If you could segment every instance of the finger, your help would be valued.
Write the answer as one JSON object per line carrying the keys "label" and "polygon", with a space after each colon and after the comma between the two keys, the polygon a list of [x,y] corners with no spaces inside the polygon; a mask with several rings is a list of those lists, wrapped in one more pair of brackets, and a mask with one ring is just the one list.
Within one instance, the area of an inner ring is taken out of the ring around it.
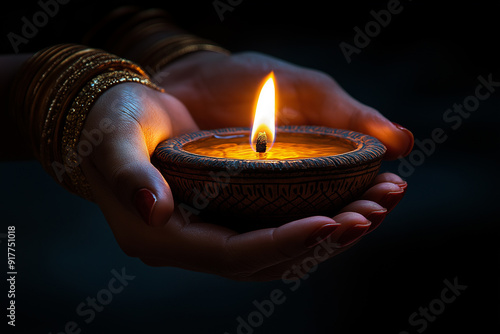
{"label": "finger", "polygon": [[313,123],[319,125],[325,125],[330,127],[348,129],[367,134],[377,138],[386,146],[387,152],[384,158],[392,160],[409,154],[413,146],[414,140],[413,135],[410,131],[398,124],[391,122],[376,110],[359,102],[342,89],[334,80],[327,76],[311,70],[303,79],[309,84],[309,89],[307,93],[302,95],[307,100],[308,106],[312,110],[307,114]]}
{"label": "finger", "polygon": [[[396,192],[401,189],[406,190],[408,184],[397,175],[392,173],[382,173],[377,175],[372,183],[371,187],[363,194],[362,199],[353,202],[344,207],[340,212],[357,212],[365,216],[365,217],[371,213],[381,211],[385,208],[373,200],[377,200],[383,197],[387,192]],[[373,189],[373,187],[382,183],[392,183],[400,188],[399,189],[389,184],[379,186]]]}
{"label": "finger", "polygon": [[379,204],[373,201],[367,200],[357,200],[353,202],[352,202],[344,207],[340,212],[340,213],[345,212],[356,212],[366,217],[368,215],[372,212],[376,212],[378,211],[385,210],[386,209]]}
{"label": "finger", "polygon": [[387,212],[390,212],[399,202],[403,197],[406,191],[406,187],[401,187],[398,185],[391,182],[381,182],[369,188],[361,197],[361,199],[367,200],[375,202],[379,204],[383,207],[387,209]]}
{"label": "finger", "polygon": [[[289,223],[276,228],[262,229],[241,234],[233,233],[223,233],[219,235],[211,232],[215,228],[210,224],[191,224],[182,230],[184,243],[190,243],[191,253],[184,263],[198,263],[195,267],[210,266],[206,271],[212,271],[216,268],[216,273],[238,280],[247,280],[252,279],[253,274],[262,269],[297,257],[307,251],[313,246],[333,233],[341,225],[330,218],[318,216],[319,217],[310,217]],[[219,243],[207,242],[206,238],[207,232],[210,236],[212,241],[219,239]],[[200,262],[200,257],[206,257]]]}
{"label": "finger", "polygon": [[[134,207],[135,211],[147,224],[156,225],[162,225],[167,221],[173,211],[173,199],[170,189],[161,174],[150,162],[150,154],[159,142],[168,138],[172,131],[170,121],[161,104],[154,100],[154,94],[161,94],[150,89],[142,94],[137,94],[138,84],[128,90],[125,86],[117,85],[115,90],[105,94],[98,100],[89,117],[86,127],[90,129],[104,119],[108,119],[114,130],[103,134],[102,142],[94,147],[93,151],[89,158],[88,168],[94,168],[102,175],[102,179],[109,187],[125,207]],[[95,181],[92,187],[96,187]]]}
{"label": "finger", "polygon": [[[387,151],[383,159],[391,160],[408,155],[411,151],[413,147],[414,139],[413,135],[410,131],[403,127],[390,121],[376,110],[360,103],[349,96],[345,101],[341,111],[335,110],[335,119],[340,118],[345,118],[345,122],[348,122],[345,128],[370,135],[380,140],[386,146]],[[330,116],[331,123],[337,123]],[[330,124],[330,126],[335,127],[335,124]]]}
{"label": "finger", "polygon": [[384,182],[390,182],[396,184],[401,188],[407,189],[407,182],[405,181],[399,176],[393,173],[382,173],[378,175],[377,175],[373,183],[374,184],[376,184]]}
{"label": "finger", "polygon": [[[259,263],[260,270],[256,270],[252,272],[237,270],[238,274],[229,278],[248,281],[267,281],[281,278],[285,283],[298,277],[303,277],[318,264],[352,247],[362,236],[371,224],[361,215],[354,213],[344,213],[336,216],[335,219],[340,226],[338,230],[332,233],[326,238],[319,237],[314,243],[298,256],[285,255],[279,257],[277,263],[268,266],[264,263]],[[169,265],[169,262],[164,259],[153,256],[140,258],[145,263],[152,266],[162,266]],[[310,218],[302,221],[311,222]]]}
{"label": "finger", "polygon": [[[300,256],[325,239],[334,235],[341,224],[327,217],[312,217],[289,223],[277,228],[261,230],[240,234],[221,226],[196,221],[185,223],[184,219],[194,219],[176,209],[169,223],[160,229],[153,229],[137,223],[127,210],[120,210],[123,206],[112,194],[111,190],[103,188],[99,195],[104,203],[102,210],[123,250],[129,255],[141,258],[145,263],[153,265],[174,266],[196,271],[212,273],[238,280],[254,280],[253,275],[264,268],[269,267]],[[347,231],[333,238],[336,248],[345,247],[353,238],[353,231]],[[353,227],[358,236],[369,227],[369,222],[360,215],[356,216],[360,225]],[[338,215],[341,222],[345,215],[357,215],[354,212]]]}
{"label": "finger", "polygon": [[351,203],[342,209],[341,212],[356,212],[362,215],[372,223],[368,231],[369,233],[375,229],[380,225],[387,215],[388,212],[386,208],[377,203],[373,201],[365,200],[358,200]]}
{"label": "finger", "polygon": [[362,199],[353,202],[344,207],[340,212],[356,212],[363,215],[366,218],[372,223],[369,232],[371,232],[379,226],[385,218],[390,210],[392,210],[401,199],[403,197],[407,187],[407,183],[401,179],[398,175],[391,173],[384,173],[378,175],[375,179],[372,186],[363,194]]}
{"label": "finger", "polygon": [[[327,217],[311,217],[289,223],[277,228],[263,229],[240,234],[216,225],[204,223],[185,224],[183,229],[171,230],[161,236],[157,233],[152,237],[156,239],[148,241],[151,247],[138,249],[140,253],[139,257],[147,264],[158,266],[168,265],[181,267],[187,269],[211,273],[238,280],[253,280],[252,275],[263,268],[269,267],[298,256],[309,250],[312,244],[318,243],[317,239],[322,240],[332,233],[340,224]],[[173,224],[168,223],[166,227],[170,228]]]}
{"label": "finger", "polygon": [[259,281],[265,281],[273,279],[279,279],[288,284],[295,284],[292,282],[298,278],[306,279],[309,273],[314,272],[319,264],[349,249],[363,237],[368,230],[370,223],[366,218],[356,212],[340,213],[334,217],[334,220],[341,225],[337,230],[328,237],[322,240],[312,247],[306,252],[295,258],[290,259],[269,267],[263,269],[253,274],[249,279]]}
{"label": "finger", "polygon": [[[101,195],[106,202],[102,209],[121,247],[128,255],[146,259],[158,258],[162,260],[161,265],[180,267],[191,270],[217,274],[235,279],[244,279],[256,271],[307,251],[310,242],[317,242],[316,238],[331,234],[339,225],[330,218],[324,217],[312,217],[286,224],[277,228],[254,231],[242,234],[221,226],[212,224],[199,222],[179,210],[174,211],[170,221],[161,229],[154,229],[134,223],[126,211],[116,209],[121,205],[114,196]],[[105,188],[100,194],[106,194]],[[193,220],[186,223],[185,219]]]}

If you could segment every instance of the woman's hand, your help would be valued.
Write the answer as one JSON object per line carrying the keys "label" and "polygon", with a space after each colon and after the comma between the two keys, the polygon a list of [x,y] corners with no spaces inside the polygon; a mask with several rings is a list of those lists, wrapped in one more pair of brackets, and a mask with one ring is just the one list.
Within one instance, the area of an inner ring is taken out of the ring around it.
{"label": "woman's hand", "polygon": [[[228,228],[202,221],[197,217],[177,206],[170,218],[162,227],[147,226],[131,207],[125,207],[109,188],[98,183],[97,200],[121,247],[128,256],[138,257],[145,263],[152,266],[171,266],[218,275],[235,280],[254,281],[264,281],[282,279],[286,281],[303,277],[313,267],[348,249],[367,233],[376,228],[390,211],[404,195],[406,184],[395,174],[380,174],[372,186],[360,199],[351,203],[333,218],[321,216],[310,217],[285,224],[279,227],[263,229],[240,234]],[[235,218],[234,225],[238,224],[239,219]]]}
{"label": "woman's hand", "polygon": [[[136,83],[122,83],[111,88],[98,99],[88,115],[84,130],[100,141],[92,147],[91,153],[82,163],[82,168],[92,189],[97,203],[105,213],[109,211],[107,202],[110,198],[120,204],[112,208],[128,213],[130,221],[139,216],[143,221],[143,225],[163,226],[170,217],[174,209],[173,196],[161,173],[151,164],[150,158],[157,145],[162,141],[181,134],[198,130],[196,125],[184,105],[172,96]],[[101,124],[108,124],[106,131],[101,131]],[[119,226],[114,231],[118,238],[120,231]]]}
{"label": "woman's hand", "polygon": [[196,52],[172,63],[156,74],[155,78],[165,90],[184,103],[199,126],[204,129],[238,126],[249,127],[253,121],[253,108],[261,81],[273,70],[277,81],[278,108],[277,122],[281,125],[321,125],[336,128],[348,129],[371,135],[381,140],[387,148],[386,160],[409,154],[413,145],[413,136],[410,131],[389,121],[377,111],[359,102],[346,93],[332,78],[321,72],[297,66],[269,56],[257,53],[242,53],[229,56],[211,52]]}
{"label": "woman's hand", "polygon": [[324,261],[347,249],[368,232],[375,228],[404,195],[407,184],[394,174],[380,174],[370,189],[358,200],[348,205],[335,217],[314,216],[288,223],[276,228],[269,228],[240,234],[228,228],[202,221],[196,215],[186,215],[174,202],[170,189],[160,173],[150,162],[150,157],[158,143],[173,136],[198,129],[184,105],[171,95],[160,93],[139,84],[128,83],[115,86],[100,97],[90,112],[84,129],[89,133],[93,133],[105,119],[110,125],[99,144],[94,146],[91,153],[82,163],[82,168],[92,188],[96,203],[100,206],[120,246],[126,254],[139,258],[147,264],[155,266],[172,266],[215,274],[237,280],[254,280],[291,279],[305,275],[311,266]]}

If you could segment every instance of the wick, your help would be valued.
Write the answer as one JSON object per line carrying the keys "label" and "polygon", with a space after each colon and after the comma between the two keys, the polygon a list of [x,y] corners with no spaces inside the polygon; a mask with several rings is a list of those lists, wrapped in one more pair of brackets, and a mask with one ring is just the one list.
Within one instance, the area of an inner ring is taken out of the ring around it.
{"label": "wick", "polygon": [[266,132],[259,132],[257,136],[256,145],[256,151],[260,154],[265,153],[267,149],[267,137]]}

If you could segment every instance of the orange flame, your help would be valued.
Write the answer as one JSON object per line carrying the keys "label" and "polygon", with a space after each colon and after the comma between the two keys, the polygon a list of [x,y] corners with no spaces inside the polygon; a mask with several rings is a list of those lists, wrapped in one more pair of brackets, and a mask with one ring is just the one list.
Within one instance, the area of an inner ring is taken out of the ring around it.
{"label": "orange flame", "polygon": [[261,132],[265,132],[267,139],[267,147],[266,152],[270,150],[275,140],[275,114],[276,110],[274,73],[272,72],[264,79],[264,83],[260,91],[256,106],[254,120],[250,139],[253,150],[256,151],[257,138]]}

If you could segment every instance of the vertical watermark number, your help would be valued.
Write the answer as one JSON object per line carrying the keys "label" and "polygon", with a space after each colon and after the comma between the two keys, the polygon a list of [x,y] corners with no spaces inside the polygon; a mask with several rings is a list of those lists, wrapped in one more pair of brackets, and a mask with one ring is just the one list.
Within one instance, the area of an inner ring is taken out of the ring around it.
{"label": "vertical watermark number", "polygon": [[8,293],[7,291],[8,302],[7,313],[8,325],[15,326],[16,316],[16,303],[15,299],[16,289],[16,278],[17,274],[16,265],[15,244],[16,240],[15,233],[15,226],[8,226],[7,241],[7,271]]}

